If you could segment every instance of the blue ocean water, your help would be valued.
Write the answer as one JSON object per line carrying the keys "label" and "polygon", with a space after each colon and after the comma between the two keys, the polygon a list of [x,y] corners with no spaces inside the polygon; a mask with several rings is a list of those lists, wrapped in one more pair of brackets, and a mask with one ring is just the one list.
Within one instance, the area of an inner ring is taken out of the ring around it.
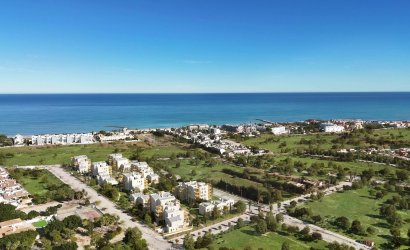
{"label": "blue ocean water", "polygon": [[319,119],[340,119],[344,118],[357,119],[388,120],[410,120],[410,93],[264,93],[254,94],[47,94],[25,95],[0,95],[0,134],[14,135],[18,133],[26,135],[41,133],[58,133],[83,132],[115,129],[108,126],[124,126],[132,128],[150,128],[175,127],[193,123],[221,124],[228,123],[234,124],[246,122],[256,122],[255,118],[276,121],[298,121],[312,118]]}

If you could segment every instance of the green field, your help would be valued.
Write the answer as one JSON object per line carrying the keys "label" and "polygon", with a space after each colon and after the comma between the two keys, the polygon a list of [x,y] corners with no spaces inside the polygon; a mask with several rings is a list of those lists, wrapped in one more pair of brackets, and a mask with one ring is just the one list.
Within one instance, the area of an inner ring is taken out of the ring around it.
{"label": "green field", "polygon": [[308,140],[313,140],[319,138],[324,141],[319,144],[319,148],[324,149],[330,149],[332,145],[331,141],[337,137],[337,135],[330,134],[304,135],[287,135],[277,136],[270,134],[262,134],[261,136],[248,139],[242,142],[246,145],[250,146],[254,146],[265,149],[269,150],[275,153],[280,153],[282,149],[280,145],[284,143],[287,145],[282,148],[291,148],[292,150],[303,149],[307,149],[308,145],[301,144],[299,143],[302,138]]}
{"label": "green field", "polygon": [[40,221],[32,223],[34,224],[32,225],[37,228],[42,228],[46,226],[48,224],[47,221],[43,220]]}
{"label": "green field", "polygon": [[[60,186],[64,184],[64,183],[60,181],[57,177],[48,171],[46,170],[41,170],[40,175],[36,176],[30,175],[18,175],[18,178],[17,176],[13,174],[13,170],[9,170],[11,175],[16,178],[19,183],[32,195],[42,195],[50,191],[48,187],[51,186]],[[25,170],[23,171],[27,171],[29,170]]]}
{"label": "green field", "polygon": [[287,241],[290,245],[290,249],[295,250],[307,250],[313,247],[319,249],[325,249],[327,244],[323,241],[313,242],[305,242],[300,240],[293,236],[282,233],[273,233],[271,232],[261,236],[256,233],[254,227],[247,226],[240,229],[229,232],[225,234],[220,238],[216,239],[212,245],[214,247],[217,249],[220,247],[225,247],[232,248],[240,250],[244,248],[249,246],[255,249],[262,248],[266,250],[275,249],[281,249],[283,242]]}
{"label": "green field", "polygon": [[[302,139],[308,141],[312,141],[312,145],[314,148],[327,150],[334,148],[354,148],[358,146],[364,148],[375,146],[364,142],[366,138],[379,139],[383,137],[386,138],[390,138],[396,140],[410,141],[410,129],[380,129],[378,130],[373,130],[372,133],[356,132],[355,131],[353,140],[347,140],[342,143],[335,143],[331,141],[340,137],[338,134],[328,134],[322,133],[318,134],[296,135],[285,135],[277,136],[270,134],[261,134],[260,136],[246,139],[241,143],[250,146],[254,146],[272,151],[274,153],[280,153],[286,148],[295,151],[298,149],[308,149],[309,145],[300,143]],[[377,145],[383,147],[387,145]]]}
{"label": "green field", "polygon": [[[321,201],[310,202],[306,205],[311,208],[314,215],[319,214],[326,220],[320,224],[320,225],[355,239],[369,239],[374,241],[378,247],[385,249],[389,249],[382,246],[387,242],[390,235],[388,223],[383,219],[379,217],[379,209],[381,205],[385,200],[390,198],[393,194],[391,193],[387,195],[382,199],[378,200],[369,195],[369,188],[361,188],[363,189],[346,191],[342,193],[337,193],[327,196]],[[373,235],[362,237],[352,234],[348,234],[332,225],[331,221],[340,216],[345,216],[351,221],[358,219],[365,229],[369,226],[373,226],[377,232]],[[403,220],[410,219],[410,212],[399,211],[399,213],[403,219]],[[402,227],[402,236],[404,237],[410,227],[409,222]]]}
{"label": "green field", "polygon": [[169,157],[173,154],[183,153],[186,151],[180,147],[182,146],[171,145],[159,146],[154,148],[148,146],[144,143],[113,143],[111,144],[101,144],[81,145],[59,146],[24,147],[16,148],[1,148],[0,152],[8,156],[5,159],[4,165],[9,166],[17,165],[22,166],[48,164],[70,164],[72,157],[78,155],[86,155],[93,161],[107,161],[108,155],[116,151],[123,153],[125,157],[129,157],[139,149],[142,157]]}

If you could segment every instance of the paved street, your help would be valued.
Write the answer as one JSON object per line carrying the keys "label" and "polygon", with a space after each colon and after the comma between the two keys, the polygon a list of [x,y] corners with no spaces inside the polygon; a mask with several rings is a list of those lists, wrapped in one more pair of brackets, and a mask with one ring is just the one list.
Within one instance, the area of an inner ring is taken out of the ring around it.
{"label": "paved street", "polygon": [[[299,229],[303,229],[304,227],[309,226],[312,232],[318,232],[322,234],[323,240],[330,242],[336,242],[344,244],[355,247],[357,249],[371,249],[364,245],[359,243],[354,240],[342,235],[333,232],[308,223],[306,223],[296,218],[286,215],[284,217],[284,223],[290,225],[299,227]],[[305,202],[309,198],[310,194],[306,195],[302,195],[292,199],[282,202],[279,209],[276,204],[273,207],[273,214],[281,213],[285,213],[286,211],[283,206],[288,206],[292,201],[296,201],[298,203]],[[214,188],[214,193],[216,196],[227,197],[232,198],[236,200],[242,200],[248,204],[248,200],[238,196]],[[349,182],[342,182],[337,185],[324,190],[325,195],[329,195],[335,192],[339,189],[346,185],[350,186],[352,184]],[[259,213],[258,206],[256,203],[252,202],[251,211],[254,215]],[[264,204],[260,206],[262,211],[269,212],[269,206]]]}
{"label": "paved street", "polygon": [[104,210],[108,213],[118,216],[123,224],[123,228],[137,227],[141,230],[143,238],[147,241],[149,245],[149,249],[156,250],[162,250],[171,249],[172,245],[162,238],[163,237],[149,228],[137,222],[132,222],[132,217],[117,208],[115,204],[108,199],[98,194],[96,191],[67,172],[60,166],[53,166],[47,167],[47,169],[65,183],[69,185],[73,188],[79,190],[83,189],[87,192],[91,202],[100,201],[100,203],[97,207],[102,210]]}
{"label": "paved street", "polygon": [[[125,228],[132,227],[138,227],[143,234],[143,238],[147,240],[150,249],[159,250],[172,249],[172,244],[168,243],[163,237],[149,228],[137,222],[132,221],[132,217],[117,208],[115,204],[108,199],[98,194],[96,191],[67,172],[60,165],[55,165],[45,167],[65,183],[79,190],[85,189],[88,194],[91,202],[100,201],[98,208],[106,211],[119,217]],[[294,226],[297,226],[301,229],[308,225],[312,232],[318,232],[322,234],[323,240],[330,242],[336,242],[355,247],[357,249],[370,249],[368,247],[358,243],[352,239],[314,225],[306,223],[296,218],[286,215],[284,217],[284,223]],[[258,214],[259,208],[265,212],[269,212],[269,206],[264,204],[257,204],[252,201],[251,209],[244,214],[216,224],[191,232],[195,239],[200,235],[203,236],[209,229],[214,235],[229,229],[229,223],[234,226],[238,218],[242,218],[245,221],[249,221],[252,214]],[[285,213],[284,207],[289,205],[292,200],[298,203],[304,202],[309,198],[310,194],[300,196],[283,202],[279,209],[276,204],[273,207],[273,214]],[[219,189],[214,188],[214,194],[217,196],[231,198],[235,200],[241,200],[245,201],[248,207],[248,200],[243,198],[223,191]],[[327,195],[334,193],[345,185],[352,185],[348,182],[343,182],[338,185],[322,191]],[[180,245],[184,236],[173,239],[175,243],[177,238]]]}

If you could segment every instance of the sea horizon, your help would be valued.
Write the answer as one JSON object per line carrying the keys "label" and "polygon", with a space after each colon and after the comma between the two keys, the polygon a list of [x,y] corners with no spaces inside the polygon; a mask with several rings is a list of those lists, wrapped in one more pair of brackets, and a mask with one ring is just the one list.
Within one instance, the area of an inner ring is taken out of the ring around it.
{"label": "sea horizon", "polygon": [[410,120],[410,111],[406,107],[410,107],[410,92],[290,92],[272,93],[267,93],[96,93],[66,93],[0,94],[0,125],[0,134],[12,135],[17,134],[29,135],[33,134],[86,132],[104,130],[111,130],[115,127],[144,128],[159,128],[178,127],[195,123],[205,123],[215,125],[249,123],[254,123],[261,119],[278,122],[291,122],[312,119],[328,120],[333,119],[392,120]]}

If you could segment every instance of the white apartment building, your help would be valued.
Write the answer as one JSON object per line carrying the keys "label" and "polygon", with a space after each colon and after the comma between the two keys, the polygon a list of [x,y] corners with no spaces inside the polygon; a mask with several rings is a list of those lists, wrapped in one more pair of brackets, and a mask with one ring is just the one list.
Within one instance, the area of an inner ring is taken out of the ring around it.
{"label": "white apartment building", "polygon": [[330,133],[337,133],[342,132],[346,129],[343,126],[337,125],[330,123],[323,123],[325,124],[321,124],[320,127],[323,132]]}
{"label": "white apartment building", "polygon": [[145,182],[146,182],[144,177],[140,174],[135,172],[130,172],[132,173],[124,173],[123,176],[123,186],[125,190],[130,191],[137,190],[141,192],[146,188]]}
{"label": "white apartment building", "polygon": [[130,160],[122,156],[124,155],[121,154],[110,154],[108,160],[111,165],[117,169],[122,171],[123,172],[127,172],[131,170],[131,165]]}
{"label": "white apartment building", "polygon": [[272,127],[271,130],[274,135],[278,135],[287,134],[288,132],[286,128],[287,127],[281,126],[277,126],[279,127]]}
{"label": "white apartment building", "polygon": [[185,219],[185,211],[181,208],[180,203],[173,195],[168,192],[161,192],[150,195],[150,211],[154,213],[157,221],[165,221],[165,232],[174,232],[179,230],[183,228]]}
{"label": "white apartment building", "polygon": [[111,172],[111,166],[107,165],[107,163],[105,162],[93,162],[92,165],[92,173],[94,176],[107,174],[109,175],[113,174]]}
{"label": "white apartment building", "polygon": [[188,125],[187,128],[187,129],[192,131],[193,130],[205,130],[209,129],[209,125],[207,124],[190,124],[192,125]]}
{"label": "white apartment building", "polygon": [[185,213],[183,209],[181,208],[179,204],[173,205],[174,204],[170,205],[167,205],[164,210],[165,230],[165,232],[170,233],[178,231],[183,229],[184,227],[184,217]]}
{"label": "white apartment building", "polygon": [[91,133],[86,133],[84,134],[58,134],[48,135],[50,134],[42,135],[35,135],[31,137],[31,141],[32,145],[57,145],[78,144],[90,144],[95,142],[94,137]]}
{"label": "white apartment building", "polygon": [[14,145],[24,145],[25,141],[23,136],[19,134],[18,134],[13,137],[13,141]]}
{"label": "white apartment building", "polygon": [[138,193],[132,193],[129,197],[131,202],[132,202],[138,205],[139,204],[143,205],[144,207],[147,206],[150,200],[150,195],[146,195],[140,192]]}
{"label": "white apartment building", "polygon": [[83,174],[91,171],[91,161],[88,157],[84,155],[79,155],[81,156],[76,156],[72,158],[72,163],[74,167],[76,167],[78,172]]}
{"label": "white apartment building", "polygon": [[218,211],[223,212],[225,207],[229,209],[231,209],[232,208],[234,204],[234,200],[232,199],[226,199],[220,198],[222,199],[207,202],[203,202],[199,204],[199,214],[203,215],[212,213],[215,207],[217,207]]}
{"label": "white apartment building", "polygon": [[98,136],[98,138],[100,142],[104,142],[117,141],[126,140],[128,136],[125,134],[114,134],[112,135],[107,136],[103,135]]}
{"label": "white apartment building", "polygon": [[131,163],[131,167],[136,169],[135,170],[138,172],[147,180],[147,184],[149,183],[151,184],[160,182],[159,181],[159,175],[155,174],[152,168],[145,162],[132,161]]}
{"label": "white apartment building", "polygon": [[191,181],[189,182],[180,182],[176,188],[175,192],[178,198],[182,200],[190,202],[191,201],[197,201],[204,200],[206,201],[211,200],[212,196],[212,188],[211,184],[205,183],[203,182]]}
{"label": "white apartment building", "polygon": [[220,135],[221,134],[221,130],[218,128],[213,127],[209,128],[209,133],[213,135]]}
{"label": "white apartment building", "polygon": [[102,173],[97,175],[97,181],[99,185],[104,184],[118,185],[118,181],[109,174],[107,173]]}
{"label": "white apartment building", "polygon": [[2,167],[0,167],[0,203],[10,204],[15,206],[19,208],[31,203],[31,198],[29,198],[29,193],[18,183],[17,183],[15,179],[12,179],[6,169]]}

